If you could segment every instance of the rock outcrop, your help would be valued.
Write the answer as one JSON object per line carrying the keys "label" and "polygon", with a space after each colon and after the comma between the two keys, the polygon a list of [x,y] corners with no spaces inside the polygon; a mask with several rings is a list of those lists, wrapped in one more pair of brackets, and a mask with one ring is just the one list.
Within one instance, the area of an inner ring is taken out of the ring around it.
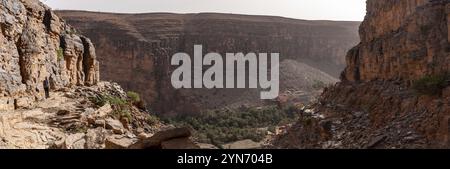
{"label": "rock outcrop", "polygon": [[[8,148],[33,149],[94,149],[163,148],[167,149],[180,148],[197,148],[196,144],[189,139],[191,132],[184,128],[179,129],[162,123],[156,120],[148,120],[152,117],[149,112],[137,108],[131,105],[121,105],[111,100],[101,105],[93,99],[107,95],[123,102],[128,100],[126,94],[119,85],[112,83],[104,82],[100,82],[97,85],[88,87],[75,86],[50,93],[51,98],[35,102],[26,108],[0,113],[0,149]],[[166,145],[163,143],[176,141],[180,144],[172,145]],[[151,144],[147,144],[146,140],[152,140]],[[127,111],[127,114],[123,115],[123,111]],[[124,106],[128,107],[128,109],[123,109]],[[118,109],[119,105],[122,109]]]}
{"label": "rock outcrop", "polygon": [[79,85],[95,85],[99,80],[99,65],[96,59],[95,50],[90,40],[82,35],[77,34],[75,29],[68,25],[51,11],[50,9],[37,0],[2,0],[0,6],[0,27],[1,31],[0,36],[0,54],[1,58],[0,63],[0,110],[11,110],[25,102],[43,98],[43,80],[48,77],[52,89],[58,89],[63,87]]}
{"label": "rock outcrop", "polygon": [[134,143],[127,148],[134,149],[150,149],[154,148],[173,149],[193,149],[200,148],[195,144],[189,140],[190,135],[191,137],[191,132],[189,128],[173,128],[175,129],[171,129],[159,132],[155,134],[151,137],[142,139]]}
{"label": "rock outcrop", "polygon": [[279,52],[281,57],[281,94],[285,91],[303,91],[308,94],[313,90],[311,86],[317,81],[321,81],[325,83],[334,83],[345,65],[345,52],[358,42],[357,27],[360,22],[309,21],[267,16],[253,16],[209,13],[199,14],[119,14],[76,11],[57,11],[59,15],[91,38],[96,45],[103,79],[118,82],[126,89],[136,91],[146,96],[147,101],[155,111],[163,113],[190,113],[208,109],[239,106],[245,104],[251,105],[259,100],[259,90],[176,90],[172,88],[170,81],[171,71],[177,67],[170,66],[170,57],[177,52],[186,52],[192,56],[194,44],[202,44],[205,52],[217,52],[223,54],[227,52],[268,52]]}
{"label": "rock outcrop", "polygon": [[[318,103],[311,107],[308,111],[321,116],[312,116],[307,113],[301,113],[304,115],[297,124],[273,142],[275,147],[282,148],[450,148],[450,134],[449,127],[450,107],[449,86],[450,74],[449,36],[450,0],[367,0],[367,16],[360,28],[361,43],[350,51],[347,56],[347,66],[341,77],[342,82],[325,90]],[[433,93],[426,93],[418,92],[417,85],[423,85],[422,89],[433,88]]]}
{"label": "rock outcrop", "polygon": [[360,31],[361,43],[350,51],[347,57],[347,67],[343,75],[343,80],[356,81],[387,80],[401,80],[405,82],[418,79],[426,75],[443,73],[448,71],[450,64],[450,59],[448,56],[448,45],[449,41],[448,32],[448,6],[446,6],[447,1],[420,0],[412,1],[368,1],[367,6],[367,15],[365,20],[361,25]]}
{"label": "rock outcrop", "polygon": [[[152,145],[158,148],[177,148],[181,145],[190,145],[186,148],[196,148],[195,144],[189,139],[189,135],[172,135],[171,131],[178,131],[174,127],[163,124],[146,110],[137,107],[120,86],[114,83],[104,82],[99,82],[99,64],[97,60],[94,46],[89,39],[77,33],[77,31],[57,16],[47,7],[37,0],[0,0],[0,130],[0,149],[21,148],[44,149],[48,148],[77,149],[128,148],[133,144],[141,140],[151,139],[153,134],[162,133],[167,137],[156,145]],[[51,97],[44,99],[44,81],[48,77]],[[164,142],[178,142],[178,145],[164,144]]]}

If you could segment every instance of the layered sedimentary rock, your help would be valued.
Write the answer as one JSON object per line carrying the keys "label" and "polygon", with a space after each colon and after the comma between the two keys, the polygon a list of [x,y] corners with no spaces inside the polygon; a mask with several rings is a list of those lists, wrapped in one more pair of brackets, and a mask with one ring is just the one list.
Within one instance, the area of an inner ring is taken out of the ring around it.
{"label": "layered sedimentary rock", "polygon": [[[358,36],[356,32],[359,22],[306,21],[276,17],[235,15],[225,14],[118,14],[75,11],[59,11],[58,14],[91,38],[96,45],[100,63],[102,78],[120,83],[124,88],[141,93],[155,110],[164,113],[170,112],[177,113],[196,112],[206,109],[260,102],[258,90],[174,90],[170,83],[171,71],[177,67],[170,66],[170,57],[177,52],[186,52],[192,56],[194,44],[202,44],[205,52],[217,52],[223,54],[227,52],[250,52],[263,53],[280,52],[282,67],[286,67],[281,73],[281,84],[282,90],[294,90],[311,91],[311,85],[316,81],[321,81],[325,83],[334,83],[345,64],[345,52],[358,42]],[[299,79],[300,83],[290,84],[284,84],[285,81],[294,82],[293,77]]]}
{"label": "layered sedimentary rock", "polygon": [[[37,0],[0,0],[0,7],[0,107],[0,149],[43,149],[47,148],[78,149],[129,148],[134,143],[145,140],[151,140],[151,145],[143,143],[132,148],[198,148],[189,138],[191,131],[184,129],[177,129],[163,124],[144,109],[136,107],[137,104],[130,100],[124,90],[117,83],[99,82],[99,73],[94,46],[89,39],[76,33],[76,30],[57,17],[50,9]],[[48,77],[51,90],[48,98],[42,100],[44,92],[43,81]]]}
{"label": "layered sedimentary rock", "polygon": [[[450,0],[367,0],[367,15],[360,28],[361,43],[350,51],[347,56],[347,66],[342,75],[342,82],[325,90],[319,102],[308,111],[320,117],[306,116],[274,142],[276,146],[284,148],[426,148],[448,148],[450,143],[449,119],[450,115],[449,70],[450,72],[449,38]],[[436,89],[436,93],[421,93],[415,86],[421,84]]]}
{"label": "layered sedimentary rock", "polygon": [[448,57],[448,7],[445,1],[416,0],[412,1],[368,1],[367,6],[367,16],[360,29],[361,43],[350,51],[347,57],[347,67],[343,75],[343,80],[356,81],[387,80],[401,80],[405,81],[418,79],[426,75],[442,73],[448,71],[450,64],[450,57]]}
{"label": "layered sedimentary rock", "polygon": [[75,29],[68,25],[57,16],[47,7],[37,0],[2,0],[0,6],[0,45],[0,110],[9,110],[13,109],[22,103],[32,102],[33,100],[42,98],[43,94],[43,82],[45,78],[49,78],[50,86],[54,89],[76,85],[95,85],[99,80],[99,72],[94,47],[89,39],[76,33]]}

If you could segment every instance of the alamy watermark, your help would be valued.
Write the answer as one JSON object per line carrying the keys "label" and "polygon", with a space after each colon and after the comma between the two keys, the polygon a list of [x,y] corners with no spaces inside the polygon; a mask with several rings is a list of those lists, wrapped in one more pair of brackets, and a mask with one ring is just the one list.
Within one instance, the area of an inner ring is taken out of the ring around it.
{"label": "alamy watermark", "polygon": [[[224,66],[224,59],[219,53],[208,53],[203,57],[202,45],[194,45],[193,70],[191,58],[187,53],[177,53],[172,56],[171,65],[176,66],[180,66],[172,72],[171,80],[172,86],[177,89],[186,88],[204,88],[211,89],[215,88],[220,89],[224,88],[231,89],[235,88],[242,89],[247,88],[246,83],[246,72],[248,69],[248,88],[254,89],[259,88],[263,89],[260,95],[260,99],[274,99],[278,97],[279,93],[279,53],[270,53],[270,68],[269,70],[268,53],[249,53],[245,54],[241,53],[226,53],[225,62],[226,62]],[[204,73],[203,71],[203,66],[210,66]],[[270,70],[270,80],[268,75]]]}

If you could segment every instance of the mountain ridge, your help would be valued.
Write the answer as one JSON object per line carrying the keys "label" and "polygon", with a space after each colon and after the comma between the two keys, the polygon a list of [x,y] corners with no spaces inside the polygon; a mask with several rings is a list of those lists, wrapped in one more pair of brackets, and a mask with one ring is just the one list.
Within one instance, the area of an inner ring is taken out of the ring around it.
{"label": "mountain ridge", "polygon": [[262,15],[246,14],[232,13],[210,12],[188,13],[166,12],[154,12],[132,13],[123,13],[109,12],[105,12],[86,10],[61,10],[57,9],[59,10],[54,10],[57,14],[58,12],[65,13],[63,12],[75,13],[80,13],[84,14],[88,13],[95,14],[103,14],[110,15],[108,14],[117,15],[189,15],[214,15],[229,16],[244,17],[260,19],[262,18],[281,19],[285,20],[306,21],[322,21],[326,23],[327,22],[340,22],[359,23],[363,21],[340,20],[333,20],[319,19],[321,20],[308,19],[294,18],[282,16],[268,15]]}

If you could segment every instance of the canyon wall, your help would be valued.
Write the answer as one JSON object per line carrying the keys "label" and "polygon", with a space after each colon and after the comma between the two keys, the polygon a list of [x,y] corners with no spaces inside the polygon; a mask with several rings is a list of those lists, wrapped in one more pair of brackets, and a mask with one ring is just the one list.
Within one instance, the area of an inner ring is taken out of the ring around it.
{"label": "canyon wall", "polygon": [[367,0],[367,16],[360,28],[361,43],[349,51],[347,57],[347,66],[341,77],[342,82],[325,90],[318,103],[312,106],[308,112],[314,112],[312,118],[303,118],[283,135],[274,141],[275,146],[283,148],[448,148],[450,144],[449,118],[450,114],[450,74],[449,36],[450,0]]}
{"label": "canyon wall", "polygon": [[32,102],[43,98],[44,93],[43,84],[44,79],[48,78],[52,89],[56,90],[65,87],[77,85],[95,85],[99,80],[99,65],[96,59],[95,50],[91,41],[87,38],[76,33],[75,29],[68,25],[57,16],[47,7],[37,0],[1,0],[0,11],[0,57],[0,110],[11,110]]}
{"label": "canyon wall", "polygon": [[326,83],[335,83],[345,64],[344,56],[347,50],[358,42],[357,28],[360,22],[306,21],[277,17],[222,14],[207,13],[203,14],[168,14],[164,13],[146,14],[119,14],[76,11],[59,11],[58,14],[92,39],[97,48],[100,63],[102,79],[118,82],[127,90],[133,90],[141,93],[154,110],[163,113],[190,113],[208,109],[221,108],[227,106],[237,106],[262,102],[259,98],[259,90],[218,90],[188,89],[176,90],[172,88],[170,81],[171,72],[177,67],[170,66],[170,57],[177,52],[186,52],[192,56],[194,44],[203,44],[203,53],[210,52],[226,53],[249,52],[263,53],[280,52],[281,61],[281,78],[280,83],[282,90],[301,91],[309,92],[313,83],[319,81]]}
{"label": "canyon wall", "polygon": [[386,80],[402,80],[404,81],[415,80],[426,75],[442,73],[448,71],[450,64],[450,59],[448,56],[448,17],[446,5],[442,5],[443,1],[417,0],[409,1],[368,1],[367,6],[367,15],[365,20],[361,25],[360,33],[361,39],[361,44],[351,50],[347,59],[347,67],[343,75],[343,80],[357,81]]}

